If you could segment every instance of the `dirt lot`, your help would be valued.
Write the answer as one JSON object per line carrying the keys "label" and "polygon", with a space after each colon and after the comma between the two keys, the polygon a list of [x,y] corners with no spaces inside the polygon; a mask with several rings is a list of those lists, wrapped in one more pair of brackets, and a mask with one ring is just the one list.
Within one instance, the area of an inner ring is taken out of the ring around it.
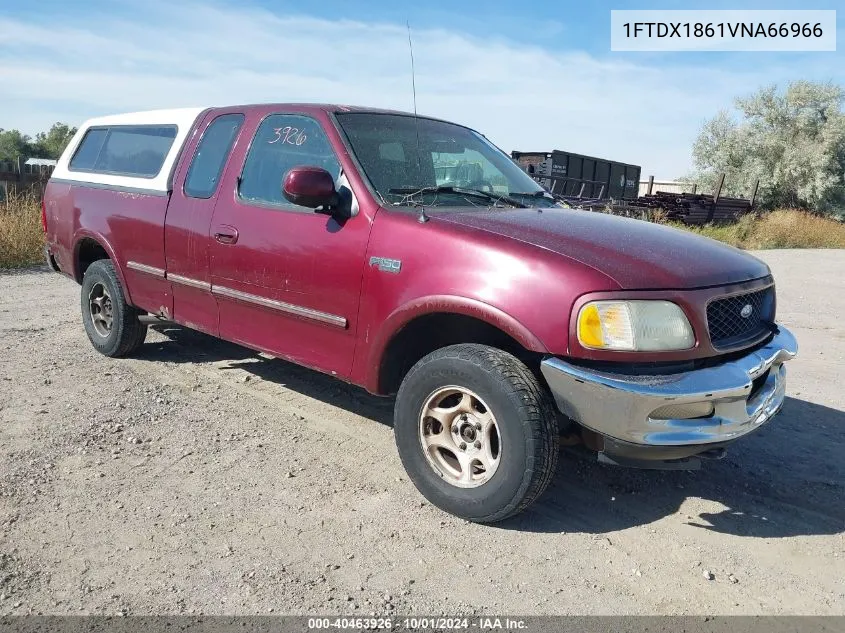
{"label": "dirt lot", "polygon": [[648,613],[845,614],[845,325],[845,251],[782,251],[764,253],[779,282],[779,318],[798,333],[801,357],[792,362],[788,402],[778,419],[732,449],[728,457],[694,473],[621,470],[599,465],[584,456],[565,454],[552,487],[532,510],[500,526],[478,526],[453,518],[426,504],[407,479],[396,454],[390,425],[392,403],[318,374],[182,329],[161,327],[151,333],[140,358],[115,362],[94,353],[80,323],[77,286],[66,278],[40,270],[0,275],[0,613],[374,613],[601,614]]}

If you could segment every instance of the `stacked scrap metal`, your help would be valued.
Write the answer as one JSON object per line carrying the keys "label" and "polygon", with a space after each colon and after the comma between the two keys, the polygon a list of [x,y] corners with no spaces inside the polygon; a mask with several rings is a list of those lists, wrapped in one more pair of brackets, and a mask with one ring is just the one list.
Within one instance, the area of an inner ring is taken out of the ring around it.
{"label": "stacked scrap metal", "polygon": [[749,199],[722,197],[715,199],[713,195],[685,193],[681,194],[662,192],[658,191],[654,194],[642,196],[628,203],[630,206],[642,208],[661,209],[665,211],[667,219],[678,221],[688,224],[699,225],[710,223],[722,223],[735,221],[743,215],[751,211],[753,205]]}

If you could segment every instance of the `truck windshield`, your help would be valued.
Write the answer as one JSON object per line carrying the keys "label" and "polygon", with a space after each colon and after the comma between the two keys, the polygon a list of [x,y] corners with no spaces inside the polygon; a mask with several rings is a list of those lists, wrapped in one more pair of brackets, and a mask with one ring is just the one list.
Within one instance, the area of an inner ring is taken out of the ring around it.
{"label": "truck windshield", "polygon": [[428,206],[539,206],[548,207],[556,204],[554,198],[525,173],[505,154],[477,132],[461,126],[431,119],[400,115],[372,113],[337,113],[337,120],[348,138],[352,149],[371,183],[386,204],[397,206],[423,205]]}

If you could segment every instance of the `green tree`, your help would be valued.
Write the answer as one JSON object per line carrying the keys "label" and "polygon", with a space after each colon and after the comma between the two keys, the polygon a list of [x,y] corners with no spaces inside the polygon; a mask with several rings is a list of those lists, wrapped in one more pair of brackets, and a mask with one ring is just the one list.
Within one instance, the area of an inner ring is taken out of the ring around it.
{"label": "green tree", "polygon": [[720,174],[726,173],[725,194],[750,196],[755,182],[759,178],[758,200],[763,207],[800,207],[822,211],[845,208],[845,114],[842,109],[845,102],[845,89],[833,83],[791,82],[782,93],[774,86],[763,88],[750,97],[737,99],[735,103],[739,121],[725,110],[705,123],[693,147],[693,154],[696,170],[695,178],[704,191],[713,188]]}
{"label": "green tree", "polygon": [[31,138],[27,135],[23,134],[18,130],[4,130],[0,127],[0,161],[16,161],[20,157],[27,157],[32,153]]}
{"label": "green tree", "polygon": [[37,153],[39,157],[55,159],[58,159],[78,129],[59,122],[58,122],[53,124],[49,131],[45,133],[43,132],[36,135],[33,148]]}
{"label": "green tree", "polygon": [[18,129],[6,130],[0,129],[0,161],[17,161],[18,157],[28,158],[32,157],[58,159],[78,129],[63,123],[57,122],[46,132],[39,132],[34,139],[28,135],[21,133]]}

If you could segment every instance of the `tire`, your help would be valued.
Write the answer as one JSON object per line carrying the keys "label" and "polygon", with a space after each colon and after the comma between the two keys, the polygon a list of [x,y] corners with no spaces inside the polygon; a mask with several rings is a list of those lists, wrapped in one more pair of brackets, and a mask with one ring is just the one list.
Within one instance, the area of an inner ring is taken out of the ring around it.
{"label": "tire", "polygon": [[93,347],[103,355],[114,358],[132,355],[142,346],[147,333],[147,326],[139,320],[139,310],[126,303],[122,285],[110,260],[97,260],[90,265],[84,275],[81,288],[81,307],[84,327]]}
{"label": "tire", "polygon": [[557,418],[550,396],[527,366],[512,355],[501,350],[477,344],[460,344],[439,349],[420,360],[407,374],[399,390],[395,404],[394,429],[398,452],[409,477],[421,493],[434,505],[454,515],[479,523],[497,522],[523,511],[543,493],[555,472],[558,456]]}

